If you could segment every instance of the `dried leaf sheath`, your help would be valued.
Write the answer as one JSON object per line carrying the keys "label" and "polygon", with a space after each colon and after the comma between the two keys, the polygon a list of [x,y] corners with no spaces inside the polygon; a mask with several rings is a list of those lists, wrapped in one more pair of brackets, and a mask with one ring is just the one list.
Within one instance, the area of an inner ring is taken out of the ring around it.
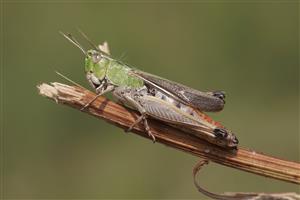
{"label": "dried leaf sheath", "polygon": [[[185,134],[174,128],[170,127],[155,120],[149,120],[150,127],[158,142],[165,144],[172,147],[197,156],[227,166],[264,176],[273,178],[293,183],[300,184],[300,164],[295,162],[280,159],[269,156],[253,151],[242,148],[240,148],[236,151],[225,151],[221,148],[195,137]],[[95,97],[95,94],[85,89],[75,86],[71,86],[59,83],[53,83],[50,85],[44,83],[38,86],[40,94],[54,100],[59,103],[68,105],[77,109],[79,109]],[[134,122],[137,116],[136,112],[127,109],[103,97],[99,97],[85,112],[98,118],[100,118],[119,127],[126,129]],[[150,139],[144,129],[142,125],[134,127],[133,132]]]}
{"label": "dried leaf sheath", "polygon": [[300,195],[296,193],[245,193],[227,192],[222,194],[218,194],[211,192],[207,190],[201,186],[200,185],[196,179],[196,176],[203,166],[209,163],[209,161],[207,160],[201,160],[194,166],[193,173],[194,184],[200,193],[201,193],[213,199],[220,200],[300,200]]}

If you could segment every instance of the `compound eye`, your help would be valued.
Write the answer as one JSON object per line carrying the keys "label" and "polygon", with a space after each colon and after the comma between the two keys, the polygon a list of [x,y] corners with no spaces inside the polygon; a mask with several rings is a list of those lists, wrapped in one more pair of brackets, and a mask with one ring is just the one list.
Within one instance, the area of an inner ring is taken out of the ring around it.
{"label": "compound eye", "polygon": [[101,55],[99,54],[93,54],[92,59],[95,64],[99,62],[101,59]]}
{"label": "compound eye", "polygon": [[87,57],[92,57],[93,53],[92,55],[92,52],[88,51],[87,53]]}

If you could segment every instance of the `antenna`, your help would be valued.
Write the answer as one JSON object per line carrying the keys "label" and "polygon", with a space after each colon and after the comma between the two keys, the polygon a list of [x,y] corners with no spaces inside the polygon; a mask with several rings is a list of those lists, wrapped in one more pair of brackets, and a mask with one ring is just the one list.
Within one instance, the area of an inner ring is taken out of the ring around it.
{"label": "antenna", "polygon": [[64,34],[64,33],[60,31],[61,36],[62,35],[74,45],[80,49],[83,53],[85,55],[86,55],[86,51],[84,49],[80,44],[70,33],[66,34]]}
{"label": "antenna", "polygon": [[[107,56],[110,56],[109,51],[108,52],[104,51],[92,42],[89,38],[83,31],[78,28],[77,28],[79,32],[84,38],[94,49],[102,53]],[[107,43],[105,42],[104,41],[105,48],[108,49]]]}
{"label": "antenna", "polygon": [[69,78],[57,71],[54,72],[66,80],[72,83],[81,88],[85,89],[87,88],[85,88],[79,84]]}
{"label": "antenna", "polygon": [[95,49],[100,51],[100,50],[88,37],[81,29],[77,28],[78,31],[83,37],[90,45],[91,46]]}

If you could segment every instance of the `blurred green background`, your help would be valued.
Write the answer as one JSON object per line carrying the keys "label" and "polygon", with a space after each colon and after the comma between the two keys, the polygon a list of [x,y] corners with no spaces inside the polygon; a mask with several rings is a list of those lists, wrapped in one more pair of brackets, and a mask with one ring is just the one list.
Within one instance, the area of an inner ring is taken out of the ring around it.
{"label": "blurred green background", "polygon": [[[83,72],[83,55],[60,35],[58,31],[71,32],[80,38],[76,28],[82,29],[90,38],[98,43],[108,41],[113,55],[134,66],[143,70],[190,86],[202,90],[214,90],[219,89],[227,91],[227,101],[224,111],[211,115],[236,133],[242,146],[289,160],[299,161],[299,35],[299,13],[297,1],[268,1],[252,3],[217,1],[213,2],[203,1],[184,3],[161,3],[157,2],[131,3],[104,3],[73,1],[62,3],[55,1],[4,1],[2,5],[3,40],[2,51],[4,67],[2,77],[4,120],[2,125],[4,136],[2,141],[4,174],[2,195],[6,198],[21,199],[64,198],[105,198],[206,199],[203,195],[198,193],[192,182],[192,169],[198,158],[150,141],[132,134],[125,134],[122,130],[95,118],[68,107],[59,105],[38,95],[36,85],[43,82],[64,81],[53,72],[57,70],[83,85],[89,88]],[[210,190],[216,192],[232,191],[257,192],[298,192],[299,186],[258,176],[211,163],[199,176],[203,185]]]}

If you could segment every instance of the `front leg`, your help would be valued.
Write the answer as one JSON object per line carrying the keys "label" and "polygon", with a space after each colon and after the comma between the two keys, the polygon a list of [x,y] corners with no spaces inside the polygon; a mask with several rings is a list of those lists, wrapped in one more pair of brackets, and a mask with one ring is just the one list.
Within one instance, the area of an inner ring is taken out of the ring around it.
{"label": "front leg", "polygon": [[81,108],[81,111],[85,109],[93,103],[98,97],[103,95],[108,92],[112,91],[115,87],[115,86],[108,84],[104,82],[100,85],[100,86],[96,88],[96,91],[97,95],[90,101]]}

